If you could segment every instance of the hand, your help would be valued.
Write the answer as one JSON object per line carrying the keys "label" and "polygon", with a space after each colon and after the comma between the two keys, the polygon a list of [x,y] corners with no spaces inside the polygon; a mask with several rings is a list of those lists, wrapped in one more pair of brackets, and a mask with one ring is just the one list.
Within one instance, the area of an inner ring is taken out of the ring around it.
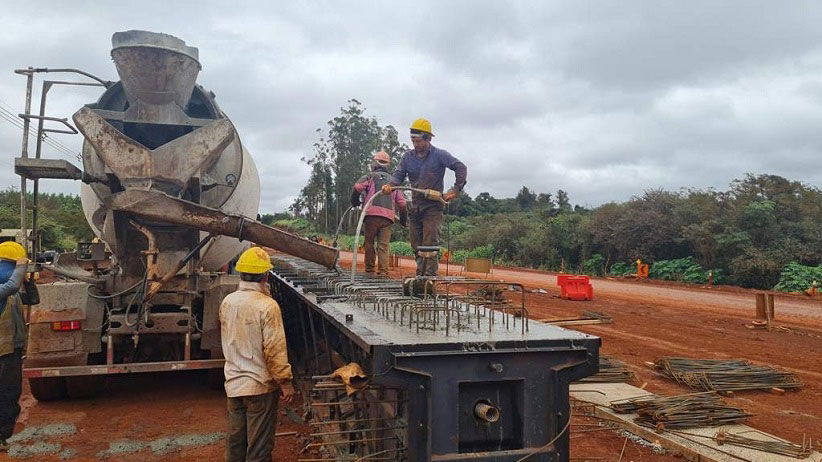
{"label": "hand", "polygon": [[295,390],[291,382],[285,382],[279,385],[279,390],[282,401],[287,404],[291,402],[295,394]]}
{"label": "hand", "polygon": [[355,194],[352,194],[351,198],[350,199],[350,203],[352,207],[358,207],[361,203],[361,198],[359,194],[359,193]]}
{"label": "hand", "polygon": [[392,193],[393,189],[393,188],[391,185],[387,184],[385,185],[383,185],[381,189],[381,193],[384,195],[388,195]]}
{"label": "hand", "polygon": [[16,261],[16,265],[18,266],[23,265],[27,265],[29,261],[27,258],[24,257],[17,260]]}
{"label": "hand", "polygon": [[454,189],[450,189],[443,197],[444,201],[448,202],[456,198],[457,198],[458,194]]}

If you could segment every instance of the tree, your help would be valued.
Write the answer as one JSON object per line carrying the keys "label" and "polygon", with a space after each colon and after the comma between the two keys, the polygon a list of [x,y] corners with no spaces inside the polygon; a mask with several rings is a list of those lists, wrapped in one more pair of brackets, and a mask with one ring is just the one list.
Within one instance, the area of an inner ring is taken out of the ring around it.
{"label": "tree", "polygon": [[565,191],[561,189],[557,191],[557,206],[561,212],[566,212],[571,210],[571,207],[568,195]]}
{"label": "tree", "polygon": [[529,190],[526,186],[522,186],[515,199],[518,206],[520,210],[525,211],[532,209],[536,203],[537,199],[537,195]]}
{"label": "tree", "polygon": [[321,129],[316,130],[321,137],[314,145],[314,156],[302,160],[312,167],[308,182],[290,208],[295,214],[303,215],[325,231],[333,230],[348,206],[348,198],[355,182],[366,173],[374,153],[379,150],[384,150],[392,156],[392,161],[395,165],[402,152],[408,149],[406,145],[399,142],[397,130],[392,126],[381,127],[374,116],[367,116],[361,103],[355,99],[350,99],[347,107],[340,108],[340,115],[327,122],[327,131],[324,136]]}

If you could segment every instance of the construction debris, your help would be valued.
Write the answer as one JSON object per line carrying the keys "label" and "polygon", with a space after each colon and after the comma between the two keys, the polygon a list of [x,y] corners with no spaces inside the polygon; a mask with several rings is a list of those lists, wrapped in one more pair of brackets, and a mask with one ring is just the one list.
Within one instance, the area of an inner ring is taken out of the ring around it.
{"label": "construction debris", "polygon": [[752,415],[739,408],[727,405],[722,400],[715,392],[703,392],[667,397],[660,397],[653,395],[614,401],[610,403],[611,409],[619,413],[634,413],[638,415],[634,420],[637,424],[654,429],[659,432],[669,429],[683,429],[699,427],[707,427],[739,423]]}
{"label": "construction debris", "polygon": [[330,378],[334,379],[339,378],[345,386],[346,394],[350,396],[368,386],[368,377],[357,363],[352,362],[344,366],[338,368],[331,373]]}
{"label": "construction debris", "polygon": [[595,375],[584,378],[579,382],[598,383],[614,383],[618,382],[629,383],[634,383],[637,379],[635,374],[626,367],[625,363],[609,356],[601,355],[599,359],[599,372]]}
{"label": "construction debris", "polygon": [[755,365],[745,360],[725,360],[695,359],[671,357],[664,357],[654,362],[653,367],[660,371],[662,375],[688,387],[701,390],[726,392],[742,390],[799,389],[803,385],[798,377],[794,374],[766,366]]}

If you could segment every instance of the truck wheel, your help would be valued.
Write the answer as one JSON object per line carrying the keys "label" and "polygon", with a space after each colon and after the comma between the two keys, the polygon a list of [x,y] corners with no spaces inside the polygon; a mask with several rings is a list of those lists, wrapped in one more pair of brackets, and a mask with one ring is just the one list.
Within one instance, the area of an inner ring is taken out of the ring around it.
{"label": "truck wheel", "polygon": [[29,384],[32,396],[39,401],[52,401],[61,399],[66,396],[66,383],[63,377],[49,377],[45,378],[29,378]]}
{"label": "truck wheel", "polygon": [[102,377],[96,376],[75,376],[71,377],[66,377],[66,387],[68,396],[73,399],[92,397],[98,394],[102,388]]}

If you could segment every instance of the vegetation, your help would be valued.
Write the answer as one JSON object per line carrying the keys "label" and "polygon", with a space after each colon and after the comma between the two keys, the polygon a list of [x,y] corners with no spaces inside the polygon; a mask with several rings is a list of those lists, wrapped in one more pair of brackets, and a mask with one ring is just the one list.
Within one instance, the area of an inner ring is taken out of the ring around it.
{"label": "vegetation", "polygon": [[[314,226],[314,231],[332,235],[349,204],[350,193],[355,182],[368,171],[368,167],[375,152],[383,149],[392,157],[392,169],[408,146],[399,142],[396,129],[390,125],[383,127],[378,124],[376,118],[367,116],[364,108],[359,101],[353,99],[348,102],[348,107],[342,108],[339,116],[328,121],[326,133],[321,129],[317,129],[320,138],[314,145],[313,157],[302,159],[312,168],[308,182],[290,208],[292,214],[308,219]],[[345,229],[350,233],[355,226],[353,214],[349,214]]]}
{"label": "vegetation", "polygon": [[[441,242],[452,250],[452,261],[463,262],[466,256],[492,258],[496,263],[598,275],[618,276],[633,273],[637,257],[651,264],[650,277],[704,285],[710,271],[716,283],[799,292],[810,287],[814,280],[822,283],[822,192],[818,188],[774,175],[748,175],[731,183],[726,191],[693,189],[678,191],[650,190],[623,203],[608,203],[591,209],[573,205],[567,191],[538,192],[524,185],[514,198],[497,198],[484,191],[473,197],[464,192],[447,207]],[[265,223],[304,235],[323,235],[330,243],[339,219],[347,208],[351,185],[366,171],[372,153],[379,148],[390,152],[395,163],[406,146],[399,142],[394,127],[379,125],[356,100],[351,100],[340,116],[329,121],[327,133],[320,132],[313,158],[305,160],[313,168],[308,182],[288,213],[266,214],[259,218]],[[40,194],[40,236],[42,249],[69,250],[79,242],[94,237],[85,219],[79,196],[60,194]],[[0,193],[0,228],[19,228],[20,193],[11,187]],[[405,227],[393,226],[391,253],[408,256],[412,254]],[[351,248],[357,214],[349,213],[338,242],[341,248]]]}
{"label": "vegetation", "polygon": [[[496,263],[601,275],[634,273],[636,258],[651,264],[651,277],[704,284],[710,270],[716,282],[750,287],[792,290],[809,285],[822,260],[822,192],[817,188],[777,176],[748,174],[742,179],[733,181],[725,191],[692,189],[680,191],[650,190],[623,203],[608,203],[592,209],[572,205],[568,191],[538,192],[524,185],[514,198],[496,198],[486,191],[472,197],[464,192],[448,206],[442,237],[453,251],[453,260],[461,261],[468,255],[494,258]],[[311,158],[304,159],[312,168],[309,180],[290,209],[291,218],[279,217],[275,224],[306,234],[317,233],[332,235],[347,207],[352,184],[366,172],[371,157],[378,148],[388,151],[396,162],[407,147],[399,142],[395,128],[380,125],[357,100],[351,100],[338,116],[328,122],[326,131],[318,130],[320,136]],[[392,252],[410,256],[406,230],[395,225],[392,230]],[[350,213],[343,224],[343,233],[353,234],[356,217]]]}
{"label": "vegetation", "polygon": [[[84,216],[79,196],[62,194],[53,194],[39,193],[39,217],[40,239],[41,248],[45,250],[58,250],[62,251],[74,249],[78,241],[87,241],[93,239],[93,234]],[[20,191],[12,187],[0,192],[0,228],[20,228]],[[33,196],[29,194],[29,204],[33,200]],[[31,211],[27,222],[31,225]]]}
{"label": "vegetation", "polygon": [[777,290],[789,292],[800,292],[809,289],[815,280],[818,284],[822,284],[822,265],[818,266],[806,266],[793,262],[783,269],[780,275],[780,279],[778,283],[774,288]]}

